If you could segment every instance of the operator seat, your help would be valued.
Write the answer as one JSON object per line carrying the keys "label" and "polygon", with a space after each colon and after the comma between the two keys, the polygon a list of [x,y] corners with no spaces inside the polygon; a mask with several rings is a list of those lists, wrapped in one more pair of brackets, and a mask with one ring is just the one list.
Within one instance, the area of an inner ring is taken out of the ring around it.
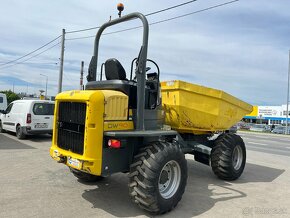
{"label": "operator seat", "polygon": [[137,102],[137,88],[136,83],[132,81],[128,81],[126,77],[126,73],[123,67],[120,62],[116,59],[115,58],[111,58],[105,61],[105,74],[106,80],[102,81],[91,81],[86,84],[86,90],[113,90],[120,91],[127,95],[129,98],[129,108],[136,108]]}
{"label": "operator seat", "polygon": [[126,77],[126,73],[123,67],[120,62],[116,59],[115,58],[111,58],[111,59],[106,60],[105,65],[105,75],[107,80],[127,80]]}

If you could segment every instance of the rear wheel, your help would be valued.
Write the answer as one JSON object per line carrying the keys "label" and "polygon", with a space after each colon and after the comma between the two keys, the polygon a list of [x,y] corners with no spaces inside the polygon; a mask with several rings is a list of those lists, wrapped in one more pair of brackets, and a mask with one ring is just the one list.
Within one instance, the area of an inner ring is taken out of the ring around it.
{"label": "rear wheel", "polygon": [[243,172],[245,166],[246,160],[246,150],[245,145],[241,137],[237,135],[230,133],[226,133],[221,135],[215,140],[215,144],[211,152],[211,164],[213,172],[220,178],[226,180],[234,180],[240,177]]}
{"label": "rear wheel", "polygon": [[25,139],[26,137],[26,135],[24,134],[20,125],[17,125],[16,130],[16,135],[18,139]]}
{"label": "rear wheel", "polygon": [[77,170],[73,168],[69,167],[70,171],[72,172],[74,176],[78,178],[80,180],[84,182],[96,182],[101,180],[105,177],[99,176],[98,176],[90,174]]}
{"label": "rear wheel", "polygon": [[4,133],[5,131],[3,128],[2,123],[0,120],[0,133]]}
{"label": "rear wheel", "polygon": [[155,142],[149,146],[141,150],[139,154],[134,157],[134,160],[130,167],[130,174],[129,193],[133,201],[138,204],[142,208],[152,213],[160,214],[165,213],[173,209],[181,199],[185,189],[187,178],[187,163],[184,154],[176,144],[165,142]]}

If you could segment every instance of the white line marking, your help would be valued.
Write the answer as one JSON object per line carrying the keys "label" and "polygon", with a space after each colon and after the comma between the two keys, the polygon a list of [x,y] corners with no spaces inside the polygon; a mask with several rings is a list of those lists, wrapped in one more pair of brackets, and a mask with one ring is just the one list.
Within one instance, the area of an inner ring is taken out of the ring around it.
{"label": "white line marking", "polygon": [[[288,154],[289,151],[282,150],[280,149],[265,147],[266,148],[257,147],[253,146],[253,149],[256,149],[264,153],[266,152],[264,151],[273,151],[274,153],[272,154],[276,154],[275,153],[275,151],[277,155],[279,155],[278,153],[282,154],[281,153],[285,154],[286,153]],[[251,146],[252,145],[248,146],[251,147]]]}
{"label": "white line marking", "polygon": [[262,145],[266,146],[268,144],[254,142],[247,142],[250,144]]}
{"label": "white line marking", "polygon": [[267,139],[271,137],[265,136],[259,136],[255,135],[254,137],[258,138]]}
{"label": "white line marking", "polygon": [[[268,142],[275,141],[275,139],[271,140],[272,139],[254,139],[255,140],[260,141],[264,141]],[[252,139],[253,141],[253,137]]]}

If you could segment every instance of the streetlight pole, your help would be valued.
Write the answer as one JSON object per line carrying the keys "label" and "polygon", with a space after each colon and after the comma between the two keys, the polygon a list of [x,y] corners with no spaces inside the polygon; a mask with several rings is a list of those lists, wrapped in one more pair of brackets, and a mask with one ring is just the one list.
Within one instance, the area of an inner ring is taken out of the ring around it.
{"label": "streetlight pole", "polygon": [[286,130],[285,134],[288,134],[288,123],[289,107],[288,108],[289,100],[289,89],[290,73],[290,49],[289,52],[289,59],[288,72],[288,76],[287,91],[287,97],[286,112]]}
{"label": "streetlight pole", "polygon": [[48,76],[47,76],[43,74],[39,74],[42,76],[46,77],[46,83],[45,96],[45,100],[47,97],[47,88],[48,80]]}

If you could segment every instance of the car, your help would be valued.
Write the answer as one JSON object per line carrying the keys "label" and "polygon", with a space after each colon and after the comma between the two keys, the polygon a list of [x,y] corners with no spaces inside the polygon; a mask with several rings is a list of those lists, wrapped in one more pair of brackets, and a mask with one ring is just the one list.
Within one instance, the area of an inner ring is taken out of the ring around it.
{"label": "car", "polygon": [[271,132],[271,126],[269,125],[265,125],[265,132]]}
{"label": "car", "polygon": [[5,111],[0,115],[0,132],[8,131],[16,133],[17,138],[24,139],[27,135],[40,134],[45,134],[47,133],[52,134],[52,130],[54,109],[54,102],[45,100],[16,100],[9,104]]}
{"label": "car", "polygon": [[[270,132],[277,134],[285,134],[286,130],[286,127],[284,126],[277,126]],[[290,125],[288,128],[287,134],[290,134]]]}
{"label": "car", "polygon": [[233,125],[233,126],[229,128],[228,132],[232,133],[236,133],[238,129],[238,126],[237,125]]}
{"label": "car", "polygon": [[244,130],[249,130],[250,128],[251,127],[256,124],[250,123],[240,123],[239,125],[239,129]]}
{"label": "car", "polygon": [[263,124],[256,124],[252,126],[251,126],[249,130],[251,131],[260,132],[269,132],[269,127],[267,125]]}

